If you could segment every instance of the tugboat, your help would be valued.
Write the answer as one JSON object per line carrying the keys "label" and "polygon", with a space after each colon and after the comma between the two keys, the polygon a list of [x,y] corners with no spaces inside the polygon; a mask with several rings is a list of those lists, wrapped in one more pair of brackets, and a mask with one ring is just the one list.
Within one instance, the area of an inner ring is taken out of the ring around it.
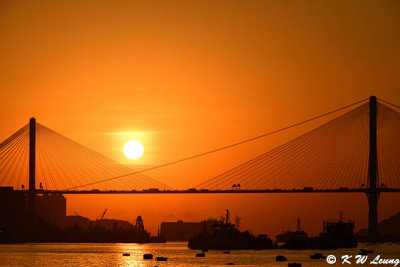
{"label": "tugboat", "polygon": [[196,236],[191,238],[188,243],[188,247],[192,249],[208,249],[221,250],[250,249],[272,249],[277,248],[277,245],[270,239],[265,235],[260,235],[256,237],[248,231],[240,232],[236,226],[230,222],[229,215],[229,210],[226,210],[226,217],[222,220],[217,221],[213,226],[211,232],[203,232]]}

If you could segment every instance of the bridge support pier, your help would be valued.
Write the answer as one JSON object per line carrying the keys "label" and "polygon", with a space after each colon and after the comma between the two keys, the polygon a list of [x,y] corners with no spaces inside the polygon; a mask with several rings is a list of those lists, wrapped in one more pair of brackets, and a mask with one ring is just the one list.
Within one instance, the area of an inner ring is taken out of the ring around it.
{"label": "bridge support pier", "polygon": [[35,203],[36,191],[35,184],[36,186],[35,175],[35,168],[36,152],[35,154],[36,148],[36,121],[35,117],[30,119],[29,130],[29,180],[28,201],[28,209],[30,214],[34,214],[35,212]]}
{"label": "bridge support pier", "polygon": [[367,194],[369,206],[369,223],[368,232],[369,240],[374,241],[376,241],[378,236],[378,203],[379,193],[375,192],[376,193],[371,192]]}
{"label": "bridge support pier", "polygon": [[369,161],[368,189],[367,193],[369,208],[369,218],[368,231],[369,239],[373,241],[377,239],[378,235],[378,205],[379,191],[377,190],[378,176],[377,148],[377,104],[375,95],[370,97],[369,107],[370,113],[369,112],[370,135]]}

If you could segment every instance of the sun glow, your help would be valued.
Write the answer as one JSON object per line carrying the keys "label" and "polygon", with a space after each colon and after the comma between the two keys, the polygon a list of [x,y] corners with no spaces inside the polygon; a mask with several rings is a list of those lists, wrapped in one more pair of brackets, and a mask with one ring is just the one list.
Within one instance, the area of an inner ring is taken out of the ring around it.
{"label": "sun glow", "polygon": [[138,141],[134,140],[129,140],[124,146],[123,151],[126,157],[130,159],[137,159],[141,157],[143,155],[144,149],[143,145]]}

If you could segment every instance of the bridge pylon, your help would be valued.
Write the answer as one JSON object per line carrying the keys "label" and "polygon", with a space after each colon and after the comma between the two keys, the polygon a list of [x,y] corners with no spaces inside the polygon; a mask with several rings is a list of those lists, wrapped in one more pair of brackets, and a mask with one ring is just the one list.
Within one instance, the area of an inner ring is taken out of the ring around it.
{"label": "bridge pylon", "polygon": [[29,180],[28,201],[28,209],[31,214],[35,214],[35,208],[36,186],[35,176],[36,156],[36,121],[35,117],[30,119],[29,128]]}
{"label": "bridge pylon", "polygon": [[377,149],[377,101],[375,96],[371,96],[369,103],[369,123],[370,129],[369,146],[369,163],[368,184],[368,188],[367,193],[369,208],[369,216],[368,233],[370,240],[375,240],[378,236],[378,205],[379,191],[377,190],[378,178],[378,172]]}

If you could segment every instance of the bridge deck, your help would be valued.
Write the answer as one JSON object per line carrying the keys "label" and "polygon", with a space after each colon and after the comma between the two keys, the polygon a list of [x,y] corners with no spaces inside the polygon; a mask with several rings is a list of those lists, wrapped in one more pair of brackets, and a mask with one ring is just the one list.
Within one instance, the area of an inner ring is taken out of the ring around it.
{"label": "bridge deck", "polygon": [[[342,189],[304,189],[282,190],[278,189],[270,190],[211,190],[204,189],[200,190],[191,189],[185,190],[160,190],[156,189],[140,190],[139,191],[135,190],[95,190],[97,189],[91,190],[36,190],[36,194],[255,194],[253,193],[259,194],[274,193],[272,194],[281,193],[368,193],[369,189],[352,188],[344,188]],[[376,190],[379,192],[400,192],[400,188],[381,188]],[[27,190],[17,190],[23,192],[27,192]]]}

